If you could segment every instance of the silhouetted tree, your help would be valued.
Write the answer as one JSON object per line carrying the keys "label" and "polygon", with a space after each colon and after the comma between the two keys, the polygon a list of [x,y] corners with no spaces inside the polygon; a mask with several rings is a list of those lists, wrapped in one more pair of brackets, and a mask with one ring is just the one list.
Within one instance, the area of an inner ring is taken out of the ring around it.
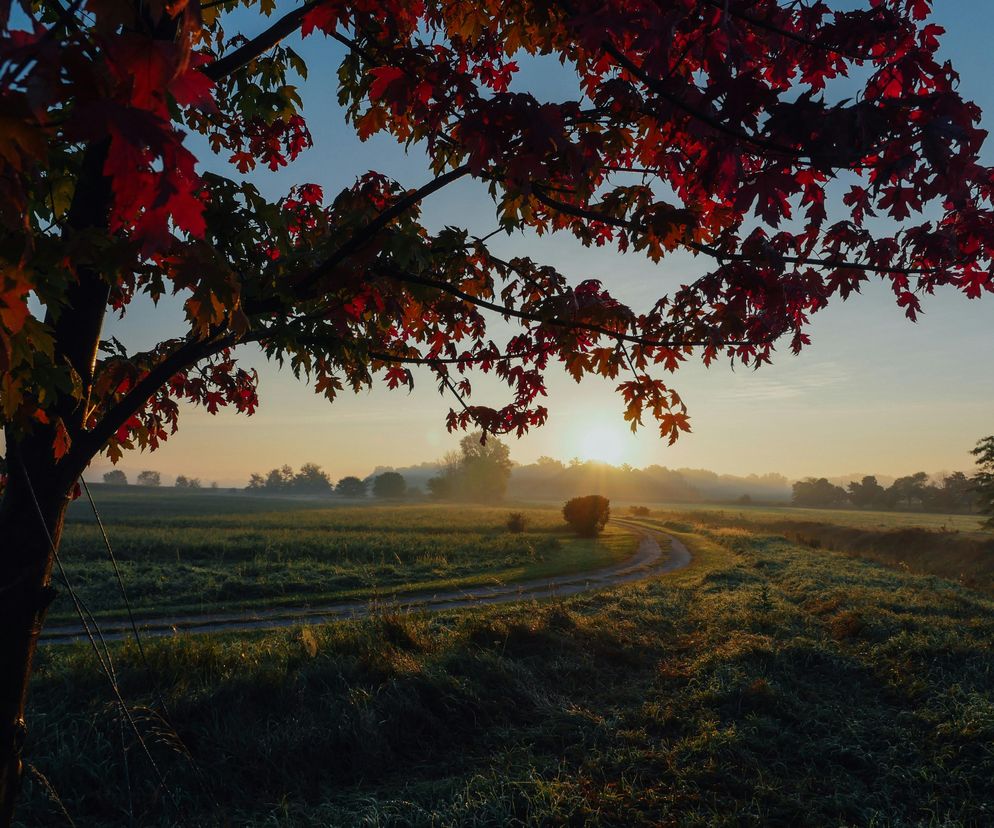
{"label": "silhouetted tree", "polygon": [[443,471],[427,483],[432,496],[440,498],[452,498],[488,502],[499,500],[504,497],[513,464],[510,459],[508,446],[500,440],[491,436],[482,442],[482,431],[462,437],[459,454],[451,452],[445,456]]}
{"label": "silhouetted tree", "polygon": [[848,496],[853,505],[862,508],[880,508],[887,505],[884,487],[880,485],[876,477],[872,476],[864,476],[860,482],[850,482],[848,486]]}
{"label": "silhouetted tree", "polygon": [[792,504],[801,507],[828,508],[845,505],[848,500],[848,496],[845,490],[840,487],[830,483],[826,478],[807,478],[793,484]]}
{"label": "silhouetted tree", "polygon": [[175,487],[180,488],[188,488],[197,489],[201,488],[201,480],[198,478],[191,478],[184,475],[178,475],[175,482]]}
{"label": "silhouetted tree", "polygon": [[941,511],[955,512],[962,511],[973,511],[976,499],[973,484],[969,477],[963,472],[954,472],[943,478],[941,487],[935,487],[934,501],[937,509]]}
{"label": "silhouetted tree", "polygon": [[150,470],[146,470],[139,473],[137,477],[137,484],[142,486],[157,487],[161,485],[161,476],[158,471]]}
{"label": "silhouetted tree", "polygon": [[126,475],[123,471],[115,469],[104,473],[103,478],[103,482],[108,485],[113,485],[120,486],[127,485],[128,481]]}
{"label": "silhouetted tree", "polygon": [[315,463],[306,463],[301,468],[299,472],[292,475],[289,486],[294,492],[303,493],[330,493],[332,489],[332,484],[328,475]]}
{"label": "silhouetted tree", "polygon": [[976,496],[979,510],[989,518],[984,522],[984,527],[994,529],[994,436],[989,436],[980,440],[971,453],[975,456],[978,470],[973,479],[973,490]]}
{"label": "silhouetted tree", "polygon": [[396,472],[386,472],[374,478],[373,485],[373,492],[374,496],[382,498],[398,498],[403,497],[406,492],[406,483],[402,475]]}
{"label": "silhouetted tree", "polygon": [[367,496],[367,482],[355,476],[347,476],[339,480],[335,488],[335,493],[340,496],[354,498],[363,498]]}
{"label": "silhouetted tree", "polygon": [[927,500],[927,488],[929,484],[928,474],[924,472],[919,472],[912,475],[898,478],[887,490],[887,494],[895,505],[901,504],[910,509],[915,505],[924,506]]}

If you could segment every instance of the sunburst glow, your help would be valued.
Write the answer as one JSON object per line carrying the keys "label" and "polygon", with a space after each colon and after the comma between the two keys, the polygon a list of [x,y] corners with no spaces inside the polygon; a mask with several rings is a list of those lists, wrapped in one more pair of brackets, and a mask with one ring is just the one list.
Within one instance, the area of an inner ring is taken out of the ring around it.
{"label": "sunburst glow", "polygon": [[622,462],[624,450],[622,434],[616,426],[597,423],[583,428],[578,436],[578,456],[583,460],[592,460],[617,465]]}

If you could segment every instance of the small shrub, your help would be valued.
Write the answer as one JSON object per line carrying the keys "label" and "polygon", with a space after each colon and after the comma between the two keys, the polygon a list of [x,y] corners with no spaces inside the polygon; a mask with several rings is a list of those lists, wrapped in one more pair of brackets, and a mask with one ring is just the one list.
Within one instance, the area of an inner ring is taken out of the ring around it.
{"label": "small shrub", "polygon": [[586,537],[594,537],[602,531],[610,516],[609,502],[607,498],[597,495],[590,495],[569,500],[563,507],[563,516],[567,523],[580,535]]}
{"label": "small shrub", "polygon": [[632,506],[628,509],[633,516],[642,517],[648,516],[650,513],[650,508],[643,506]]}
{"label": "small shrub", "polygon": [[506,527],[509,532],[517,534],[525,531],[527,523],[526,519],[523,513],[519,512],[513,512],[508,514],[506,521]]}

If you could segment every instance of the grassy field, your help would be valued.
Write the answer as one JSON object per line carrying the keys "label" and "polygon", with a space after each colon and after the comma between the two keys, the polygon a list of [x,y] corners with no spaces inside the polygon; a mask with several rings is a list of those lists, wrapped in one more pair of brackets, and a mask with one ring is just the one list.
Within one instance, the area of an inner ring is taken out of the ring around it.
{"label": "grassy field", "polygon": [[[697,826],[988,826],[994,819],[994,600],[954,583],[788,542],[758,528],[717,527],[656,516],[693,549],[692,567],[656,580],[561,601],[487,608],[428,617],[387,615],[365,621],[244,638],[200,638],[149,642],[149,672],[130,646],[119,650],[117,673],[167,785],[162,786],[120,719],[90,654],[82,647],[44,649],[32,690],[28,759],[34,768],[20,815],[21,826],[62,825],[53,791],[80,826],[522,826],[526,825]],[[169,707],[171,726],[162,717],[156,687]]]}
{"label": "grassy field", "polygon": [[990,536],[990,532],[985,533],[981,531],[982,516],[971,514],[942,514],[919,512],[800,508],[786,505],[780,506],[735,504],[688,504],[683,503],[652,506],[654,510],[666,514],[685,513],[693,519],[706,519],[708,515],[727,519],[769,524],[785,521],[798,521],[828,523],[835,525],[876,531],[915,528],[937,531],[959,532]]}
{"label": "grassy field", "polygon": [[[429,505],[336,505],[333,499],[310,500],[202,493],[97,491],[95,497],[136,612],[149,615],[372,598],[415,589],[441,589],[530,579],[595,568],[616,562],[633,553],[636,540],[628,533],[615,529],[597,540],[574,538],[555,509],[523,509],[529,528],[522,534],[512,534],[504,527],[509,508]],[[60,553],[75,587],[96,616],[119,615],[125,610],[102,537],[85,500],[73,504]],[[52,621],[73,618],[68,596],[62,596],[52,608]]]}
{"label": "grassy field", "polygon": [[[978,530],[979,519],[973,516],[757,507],[750,509],[708,508],[688,509],[682,505],[678,510],[656,512],[660,519],[671,524],[701,524],[713,529],[736,528],[751,532],[775,533],[810,548],[838,551],[919,573],[935,575],[955,580],[966,586],[994,594],[994,532]],[[962,530],[956,526],[973,526]]]}

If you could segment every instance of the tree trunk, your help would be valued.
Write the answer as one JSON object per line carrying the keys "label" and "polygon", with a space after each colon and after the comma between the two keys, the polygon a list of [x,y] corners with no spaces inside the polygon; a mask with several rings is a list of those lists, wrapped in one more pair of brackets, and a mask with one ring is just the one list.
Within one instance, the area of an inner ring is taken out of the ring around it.
{"label": "tree trunk", "polygon": [[59,545],[68,500],[69,484],[56,471],[50,445],[43,439],[30,439],[16,445],[7,434],[8,481],[0,506],[0,828],[8,828],[13,818],[14,807],[20,791],[22,770],[21,752],[26,734],[25,709],[29,679],[38,636],[48,607],[56,593],[50,584],[53,561],[52,544]]}

